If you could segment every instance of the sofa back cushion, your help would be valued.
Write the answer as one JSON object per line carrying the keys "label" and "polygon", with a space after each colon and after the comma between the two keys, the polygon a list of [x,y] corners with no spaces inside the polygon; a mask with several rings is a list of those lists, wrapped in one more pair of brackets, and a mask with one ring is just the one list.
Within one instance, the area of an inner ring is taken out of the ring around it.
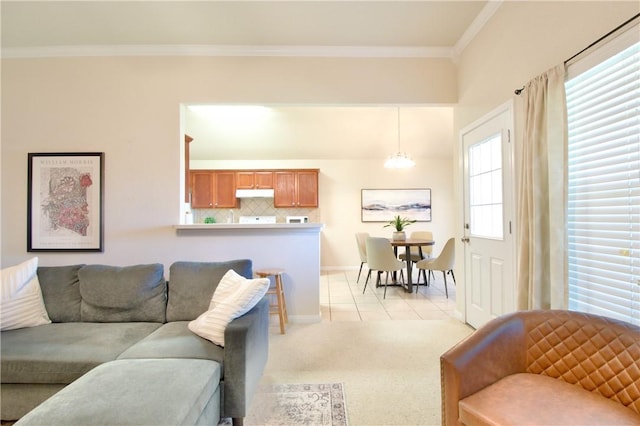
{"label": "sofa back cushion", "polygon": [[52,322],[77,322],[81,321],[81,297],[79,283],[78,272],[84,265],[77,265],[46,267],[38,267],[37,273],[41,288],[46,309],[49,316]]}
{"label": "sofa back cushion", "polygon": [[624,322],[590,314],[560,310],[558,311],[533,311],[520,313],[524,320],[527,331],[527,372],[549,376],[572,384],[576,384],[589,391],[596,392],[607,398],[615,400],[640,414],[640,327]]}
{"label": "sofa back cushion", "polygon": [[230,261],[214,262],[176,262],[170,266],[170,270],[168,288],[167,321],[190,321],[196,319],[199,315],[208,310],[212,296],[218,284],[227,271],[231,269],[245,278],[252,278],[252,261],[248,259],[239,259]]}
{"label": "sofa back cushion", "polygon": [[81,268],[78,272],[81,299],[81,321],[86,322],[165,322],[166,294],[166,283],[162,264],[150,264],[122,267],[99,265],[88,265]]}

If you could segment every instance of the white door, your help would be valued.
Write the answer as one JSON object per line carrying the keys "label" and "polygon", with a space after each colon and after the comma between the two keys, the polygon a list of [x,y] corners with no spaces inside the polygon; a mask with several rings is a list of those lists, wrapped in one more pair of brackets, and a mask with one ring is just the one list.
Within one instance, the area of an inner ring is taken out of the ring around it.
{"label": "white door", "polygon": [[462,240],[464,249],[465,273],[465,299],[466,321],[473,327],[477,328],[496,316],[515,310],[515,276],[514,253],[513,190],[512,147],[510,140],[513,124],[512,103],[509,103],[470,126],[461,131],[464,156],[464,236]]}

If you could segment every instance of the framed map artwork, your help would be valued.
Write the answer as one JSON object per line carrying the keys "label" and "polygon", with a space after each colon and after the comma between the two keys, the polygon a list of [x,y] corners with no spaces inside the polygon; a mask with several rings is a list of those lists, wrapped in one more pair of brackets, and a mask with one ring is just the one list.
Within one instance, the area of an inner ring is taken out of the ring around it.
{"label": "framed map artwork", "polygon": [[28,153],[27,249],[28,252],[49,251],[103,251],[103,227],[104,153]]}

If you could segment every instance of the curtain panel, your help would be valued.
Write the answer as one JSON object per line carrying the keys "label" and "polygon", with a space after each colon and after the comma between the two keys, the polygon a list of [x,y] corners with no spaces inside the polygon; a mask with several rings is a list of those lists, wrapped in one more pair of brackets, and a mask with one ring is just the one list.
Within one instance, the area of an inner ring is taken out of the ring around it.
{"label": "curtain panel", "polygon": [[517,220],[517,285],[518,297],[517,304],[519,310],[538,309],[566,309],[568,296],[567,285],[567,243],[566,218],[567,170],[566,163],[567,141],[567,119],[565,93],[565,68],[563,63],[551,69],[527,83],[520,98],[523,115],[523,135],[519,161]]}

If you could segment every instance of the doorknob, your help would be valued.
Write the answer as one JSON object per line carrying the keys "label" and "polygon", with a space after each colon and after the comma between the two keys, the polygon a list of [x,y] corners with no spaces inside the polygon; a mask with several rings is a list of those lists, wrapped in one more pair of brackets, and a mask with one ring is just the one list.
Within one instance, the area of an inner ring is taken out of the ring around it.
{"label": "doorknob", "polygon": [[462,237],[461,240],[463,243],[469,243],[470,241],[471,240],[467,237]]}

